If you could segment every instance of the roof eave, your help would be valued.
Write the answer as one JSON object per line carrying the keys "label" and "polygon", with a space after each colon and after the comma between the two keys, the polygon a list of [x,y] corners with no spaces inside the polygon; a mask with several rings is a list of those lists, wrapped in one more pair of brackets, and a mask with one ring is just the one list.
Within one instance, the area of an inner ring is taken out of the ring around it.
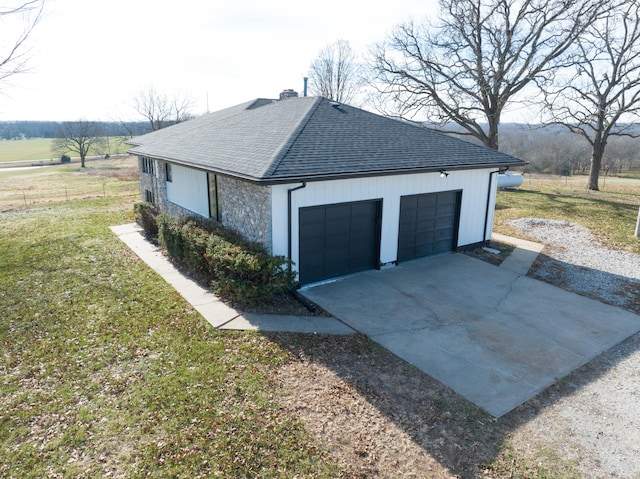
{"label": "roof eave", "polygon": [[238,178],[254,183],[265,185],[271,185],[292,183],[304,181],[310,182],[360,178],[412,174],[441,172],[442,170],[451,171],[471,170],[493,168],[507,169],[514,166],[523,166],[528,163],[519,159],[511,162],[494,162],[479,164],[463,164],[449,165],[443,164],[438,166],[419,168],[400,168],[392,170],[363,170],[351,172],[335,172],[323,174],[272,176],[257,177],[219,168],[208,167],[204,165],[155,154],[149,154],[142,151],[136,151],[135,147],[128,150],[129,155],[148,156],[155,159],[174,163],[205,171],[210,171],[215,173]]}
{"label": "roof eave", "polygon": [[528,163],[521,161],[514,161],[512,162],[498,162],[482,164],[454,165],[443,165],[435,167],[413,168],[409,168],[390,170],[377,170],[336,173],[301,175],[295,175],[254,179],[258,183],[270,185],[292,183],[304,181],[309,182],[372,177],[401,175],[406,174],[433,173],[438,173],[444,170],[448,172],[455,171],[484,169],[495,168],[507,170],[511,167],[519,166],[523,166]]}

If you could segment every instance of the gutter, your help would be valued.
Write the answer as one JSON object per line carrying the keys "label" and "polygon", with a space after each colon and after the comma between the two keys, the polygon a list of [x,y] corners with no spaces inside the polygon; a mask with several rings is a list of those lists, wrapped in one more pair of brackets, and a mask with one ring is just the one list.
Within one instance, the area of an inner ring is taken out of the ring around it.
{"label": "gutter", "polygon": [[526,162],[501,163],[467,164],[431,166],[389,169],[371,169],[367,170],[305,174],[282,176],[269,176],[270,172],[265,172],[262,177],[196,162],[180,160],[174,157],[152,153],[146,153],[135,147],[127,150],[127,153],[138,156],[145,156],[200,170],[233,177],[261,185],[268,185],[289,184],[297,182],[312,182],[345,179],[352,179],[385,176],[430,173],[440,172],[442,170],[450,171],[483,169],[497,167],[503,172],[514,166],[524,166]]}

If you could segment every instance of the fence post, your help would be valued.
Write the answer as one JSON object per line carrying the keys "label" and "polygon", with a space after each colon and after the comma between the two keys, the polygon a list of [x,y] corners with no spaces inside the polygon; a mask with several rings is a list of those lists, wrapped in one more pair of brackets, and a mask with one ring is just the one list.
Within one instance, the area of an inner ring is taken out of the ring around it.
{"label": "fence post", "polygon": [[635,237],[639,237],[640,239],[640,207],[639,210],[638,215],[635,232]]}

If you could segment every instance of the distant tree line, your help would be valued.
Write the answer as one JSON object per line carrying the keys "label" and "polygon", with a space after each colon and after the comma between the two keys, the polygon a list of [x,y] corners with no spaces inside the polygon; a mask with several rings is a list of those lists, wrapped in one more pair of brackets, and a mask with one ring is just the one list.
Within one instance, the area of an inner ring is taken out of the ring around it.
{"label": "distant tree line", "polygon": [[[63,122],[49,121],[0,121],[0,139],[9,140],[31,138],[59,138],[64,136]],[[145,121],[125,122],[114,122],[97,122],[100,126],[100,130],[104,136],[110,136],[131,137],[141,135],[151,131],[149,124]]]}
{"label": "distant tree line", "polygon": [[[529,162],[525,168],[525,172],[544,173],[563,176],[580,174],[587,175],[590,171],[592,156],[592,149],[590,145],[579,137],[560,125],[543,128],[533,128],[523,125],[505,123],[502,128],[501,137],[501,150]],[[610,138],[603,157],[600,172],[605,175],[622,175],[629,172],[640,172],[640,150],[638,146],[638,139],[630,136],[618,136]]]}

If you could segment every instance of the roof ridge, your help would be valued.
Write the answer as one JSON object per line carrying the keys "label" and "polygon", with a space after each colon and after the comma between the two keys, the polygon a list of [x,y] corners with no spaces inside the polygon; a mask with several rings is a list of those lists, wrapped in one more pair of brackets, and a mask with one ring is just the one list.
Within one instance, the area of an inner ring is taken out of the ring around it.
{"label": "roof ridge", "polygon": [[[272,157],[269,167],[265,172],[265,176],[271,176],[275,171],[304,129],[309,120],[324,99],[324,97],[319,96],[314,98],[312,103],[308,110],[293,128],[291,134],[289,134],[285,140],[276,151]],[[292,101],[296,99],[288,99]]]}

